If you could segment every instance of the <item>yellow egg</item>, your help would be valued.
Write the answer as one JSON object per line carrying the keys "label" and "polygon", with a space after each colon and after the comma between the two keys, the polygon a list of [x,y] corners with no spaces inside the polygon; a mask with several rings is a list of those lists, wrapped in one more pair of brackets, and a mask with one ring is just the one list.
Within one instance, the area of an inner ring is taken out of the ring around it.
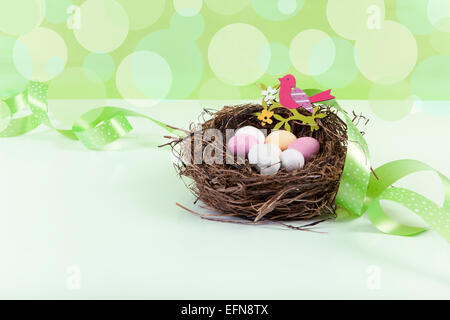
{"label": "yellow egg", "polygon": [[268,135],[266,139],[266,144],[274,144],[278,146],[282,151],[286,150],[291,142],[295,141],[297,138],[295,135],[288,131],[284,130],[277,130]]}

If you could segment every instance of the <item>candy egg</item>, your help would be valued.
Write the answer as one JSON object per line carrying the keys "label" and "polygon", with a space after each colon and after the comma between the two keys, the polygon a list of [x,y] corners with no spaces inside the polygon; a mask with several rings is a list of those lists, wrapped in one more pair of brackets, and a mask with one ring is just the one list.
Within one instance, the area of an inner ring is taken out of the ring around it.
{"label": "candy egg", "polygon": [[288,148],[289,144],[296,140],[296,136],[290,132],[285,130],[278,130],[273,132],[267,136],[266,141],[267,144],[274,144],[278,146],[282,151],[286,150]]}
{"label": "candy egg", "polygon": [[248,153],[251,147],[258,144],[258,139],[251,135],[244,135],[234,136],[228,141],[227,148],[235,155],[237,155],[243,157],[247,156]]}
{"label": "candy egg", "polygon": [[279,171],[280,167],[280,163],[279,162],[271,165],[261,165],[263,166],[258,165],[257,167],[261,175],[271,175],[275,174]]}
{"label": "candy egg", "polygon": [[304,157],[301,152],[300,152],[295,149],[287,149],[281,153],[280,158],[282,167],[286,169],[288,171],[292,171],[303,168],[305,161]]}
{"label": "candy egg", "polygon": [[263,132],[255,127],[251,126],[246,126],[241,128],[240,128],[236,131],[235,135],[237,136],[238,135],[246,134],[254,136],[258,141],[258,143],[262,143],[261,144],[265,142],[265,136]]}
{"label": "candy egg", "polygon": [[289,144],[289,149],[294,149],[302,153],[304,157],[305,161],[309,161],[313,156],[317,155],[320,149],[320,145],[318,141],[315,139],[311,137],[301,137]]}
{"label": "candy egg", "polygon": [[279,162],[280,161],[279,157],[282,151],[275,145],[271,144],[258,144],[251,147],[251,148],[248,154],[249,163],[253,165],[263,164],[267,165]]}
{"label": "candy egg", "polygon": [[281,151],[276,145],[268,144],[258,144],[253,146],[250,150],[248,154],[249,163],[255,165],[259,172],[263,175],[271,175],[277,173],[281,166],[280,162],[280,157]]}

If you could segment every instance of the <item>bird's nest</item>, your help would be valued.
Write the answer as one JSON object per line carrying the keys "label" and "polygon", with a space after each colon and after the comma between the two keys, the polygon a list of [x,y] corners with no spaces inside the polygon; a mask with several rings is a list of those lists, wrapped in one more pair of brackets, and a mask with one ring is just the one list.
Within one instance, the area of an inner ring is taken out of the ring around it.
{"label": "bird's nest", "polygon": [[[202,134],[207,129],[218,129],[226,138],[226,129],[236,129],[249,125],[262,129],[272,129],[274,124],[262,126],[254,114],[263,110],[260,104],[247,104],[236,106],[228,106],[215,113],[207,112],[211,118],[199,126],[192,126],[187,136],[171,143],[172,149],[179,160],[174,164],[179,175],[192,179],[188,186],[195,196],[209,208],[223,216],[237,217],[252,221],[286,221],[301,220],[333,215],[335,211],[337,192],[345,160],[347,145],[347,126],[328,106],[320,106],[320,111],[328,115],[324,118],[315,120],[321,129],[312,132],[309,126],[295,120],[291,122],[291,131],[298,137],[311,136],[318,140],[321,146],[319,154],[305,164],[304,168],[289,172],[283,169],[271,176],[260,175],[246,160],[238,159],[226,152],[226,144],[218,139],[210,139]],[[204,150],[219,150],[223,156],[223,164],[196,163],[192,156],[200,148]],[[289,109],[276,109],[276,113],[282,116],[289,116]],[[302,113],[309,114],[306,110],[298,110]],[[233,163],[227,165],[230,156]]]}

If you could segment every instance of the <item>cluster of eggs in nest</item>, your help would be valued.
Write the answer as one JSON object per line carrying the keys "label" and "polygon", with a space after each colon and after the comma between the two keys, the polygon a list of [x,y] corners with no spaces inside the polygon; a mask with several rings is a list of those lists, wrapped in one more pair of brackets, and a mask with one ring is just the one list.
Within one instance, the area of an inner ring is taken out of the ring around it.
{"label": "cluster of eggs in nest", "polygon": [[297,137],[291,132],[284,130],[277,130],[272,132],[266,137],[262,131],[252,126],[246,126],[237,130],[234,136],[228,141],[227,146],[228,150],[236,156],[248,158],[249,163],[256,168],[261,175],[271,175],[276,174],[282,167],[288,171],[292,171],[302,169],[305,163],[317,155],[320,149],[320,145],[318,141],[311,137]]}

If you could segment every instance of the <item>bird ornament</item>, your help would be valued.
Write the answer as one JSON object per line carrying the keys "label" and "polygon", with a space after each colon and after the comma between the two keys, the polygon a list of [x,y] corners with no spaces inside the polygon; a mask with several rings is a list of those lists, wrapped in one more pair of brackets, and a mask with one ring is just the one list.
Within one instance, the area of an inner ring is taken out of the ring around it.
{"label": "bird ornament", "polygon": [[[312,131],[319,130],[320,126],[316,120],[326,117],[328,113],[323,113],[323,106],[313,106],[313,103],[336,99],[330,94],[332,89],[324,91],[309,97],[303,90],[296,87],[296,80],[292,73],[278,79],[280,83],[273,87],[260,84],[260,86],[263,91],[261,92],[264,97],[262,103],[262,110],[254,114],[258,119],[263,127],[273,124],[273,129],[276,130],[283,128],[288,131],[291,131],[291,127],[290,122],[295,120],[301,122],[305,125],[309,125]],[[287,108],[292,114],[286,117],[286,113],[278,113],[277,109]],[[308,111],[310,113],[298,112],[301,108]]]}
{"label": "bird ornament", "polygon": [[331,89],[312,96],[308,97],[303,90],[296,87],[296,79],[292,74],[288,74],[283,77],[278,79],[280,82],[279,96],[279,100],[280,104],[286,108],[291,109],[296,109],[302,107],[312,113],[313,109],[312,103],[330,100],[335,98],[334,96],[330,95]]}

